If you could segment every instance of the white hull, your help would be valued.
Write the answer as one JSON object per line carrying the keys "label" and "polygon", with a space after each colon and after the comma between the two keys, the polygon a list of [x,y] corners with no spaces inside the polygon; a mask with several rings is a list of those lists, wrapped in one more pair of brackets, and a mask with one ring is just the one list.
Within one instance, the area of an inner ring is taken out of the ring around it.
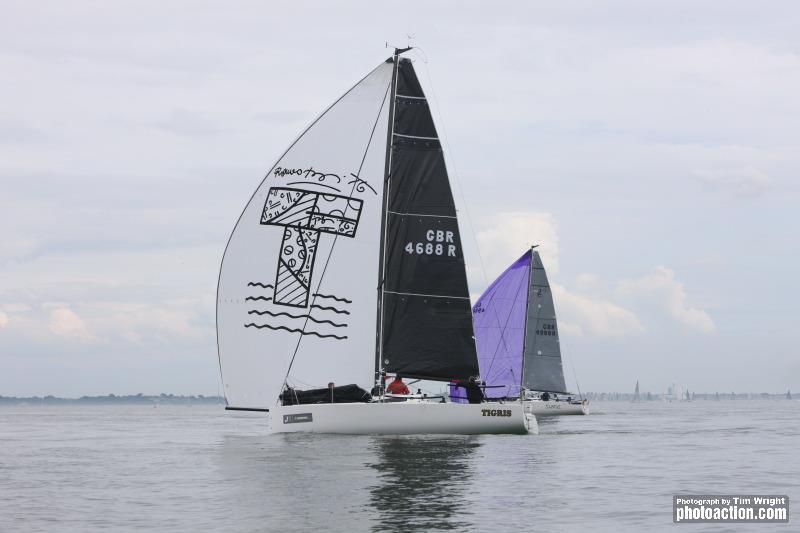
{"label": "white hull", "polygon": [[413,400],[404,402],[370,403],[312,404],[274,407],[270,413],[272,433],[299,432],[346,434],[383,434],[392,435],[415,434],[517,434],[538,433],[538,425],[534,416],[527,414],[520,403],[498,403],[470,404],[422,402]]}
{"label": "white hull", "polygon": [[533,400],[526,400],[524,403],[526,412],[538,416],[584,415],[588,414],[588,401],[578,404],[562,401],[546,401],[535,399]]}

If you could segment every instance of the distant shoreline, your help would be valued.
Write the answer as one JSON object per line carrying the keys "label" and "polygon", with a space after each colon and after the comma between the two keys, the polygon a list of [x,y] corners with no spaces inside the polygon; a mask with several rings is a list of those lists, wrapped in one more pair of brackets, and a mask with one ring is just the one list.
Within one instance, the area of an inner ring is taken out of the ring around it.
{"label": "distant shoreline", "polygon": [[[221,396],[189,395],[178,395],[162,393],[158,395],[145,395],[140,393],[133,395],[119,395],[111,394],[100,396],[82,396],[78,398],[64,398],[51,395],[26,397],[0,396],[0,406],[9,405],[43,405],[104,404],[182,405],[203,404],[209,405],[216,404],[225,404],[225,399]],[[692,401],[735,400],[779,400],[786,399],[786,393],[693,393],[689,396]],[[633,393],[605,392],[589,392],[583,394],[583,398],[593,401],[635,401]],[[652,401],[681,401],[682,399],[667,395],[642,392],[637,400],[643,402]],[[570,396],[577,398],[580,395],[574,394]]]}
{"label": "distant shoreline", "polygon": [[161,394],[157,395],[145,395],[140,393],[135,395],[118,395],[112,394],[101,396],[84,396],[77,398],[63,398],[50,395],[45,396],[19,397],[0,396],[0,406],[7,405],[38,405],[45,404],[49,405],[68,404],[167,404],[177,405],[198,404],[225,404],[224,398],[218,396]]}

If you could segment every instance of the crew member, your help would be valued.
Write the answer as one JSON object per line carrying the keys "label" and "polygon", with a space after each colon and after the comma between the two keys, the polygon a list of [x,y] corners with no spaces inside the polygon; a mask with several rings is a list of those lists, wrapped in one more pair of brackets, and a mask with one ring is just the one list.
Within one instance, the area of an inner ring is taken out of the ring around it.
{"label": "crew member", "polygon": [[471,376],[466,386],[465,386],[468,403],[473,404],[481,404],[484,398],[484,395],[480,387],[475,378],[476,377]]}
{"label": "crew member", "polygon": [[401,375],[396,375],[393,381],[387,386],[386,391],[388,393],[394,394],[407,395],[411,393],[408,387],[403,381]]}

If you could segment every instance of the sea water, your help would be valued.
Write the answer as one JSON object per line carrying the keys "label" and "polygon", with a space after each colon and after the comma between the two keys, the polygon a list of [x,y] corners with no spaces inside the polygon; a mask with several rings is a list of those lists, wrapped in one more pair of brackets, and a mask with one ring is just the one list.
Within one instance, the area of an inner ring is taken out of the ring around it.
{"label": "sea water", "polygon": [[[541,419],[539,436],[383,436],[267,435],[265,415],[224,411],[221,406],[0,406],[0,532],[13,531],[459,531],[733,531],[800,530],[800,401],[757,400],[679,403],[593,402],[590,415]],[[791,500],[789,524],[673,525],[672,494],[687,494],[788,494]]]}

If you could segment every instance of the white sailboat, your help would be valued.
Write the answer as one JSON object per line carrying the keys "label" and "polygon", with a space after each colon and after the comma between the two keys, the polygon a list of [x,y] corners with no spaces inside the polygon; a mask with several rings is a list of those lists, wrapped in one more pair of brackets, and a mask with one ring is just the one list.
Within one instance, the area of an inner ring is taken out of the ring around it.
{"label": "white sailboat", "polygon": [[[404,48],[369,73],[328,108],[290,146],[263,179],[243,211],[228,242],[220,269],[217,304],[218,351],[227,409],[269,412],[271,431],[367,434],[460,433],[525,433],[536,430],[536,419],[525,413],[522,403],[462,404],[422,397],[387,398],[383,388],[386,372],[416,379],[449,382],[479,376],[467,284],[457,217],[441,147],[428,105],[410,59],[400,57]],[[336,387],[333,383],[355,384]]]}
{"label": "white sailboat", "polygon": [[501,399],[523,397],[526,411],[537,416],[588,414],[588,400],[582,400],[567,392],[563,372],[555,308],[548,280],[539,253],[532,247],[499,276],[481,296],[473,307],[476,340],[481,376],[486,384],[486,396]]}
{"label": "white sailboat", "polygon": [[668,388],[666,393],[662,394],[662,398],[666,403],[679,402],[683,402],[692,401],[692,397],[686,387],[672,383]]}

